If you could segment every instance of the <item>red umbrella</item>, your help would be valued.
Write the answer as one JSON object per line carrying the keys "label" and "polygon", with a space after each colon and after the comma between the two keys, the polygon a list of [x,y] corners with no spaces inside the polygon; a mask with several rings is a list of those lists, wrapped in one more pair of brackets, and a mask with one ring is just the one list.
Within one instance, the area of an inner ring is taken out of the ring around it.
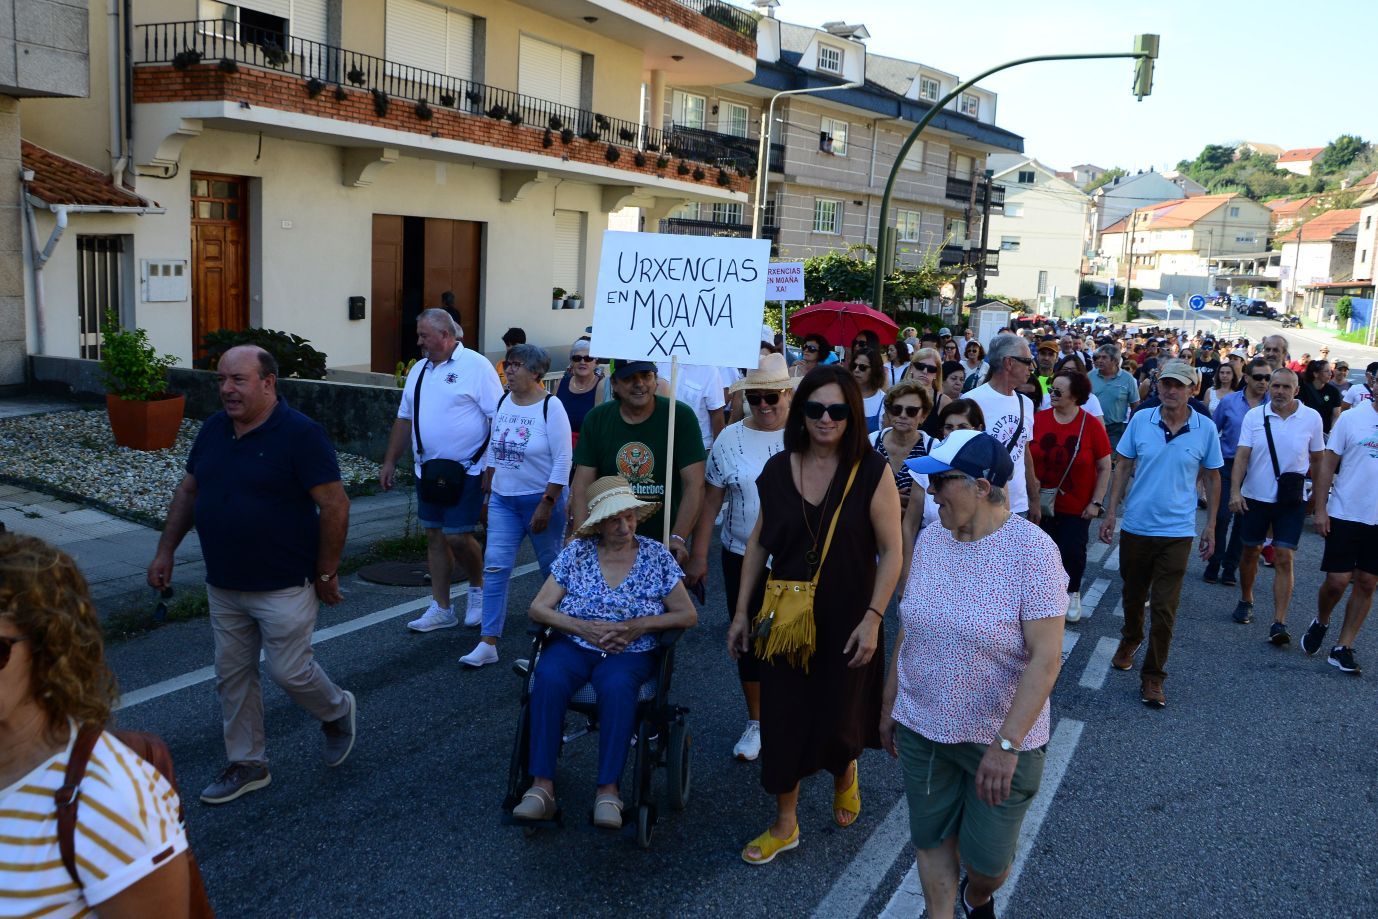
{"label": "red umbrella", "polygon": [[884,343],[887,335],[892,341],[898,333],[897,323],[887,315],[864,304],[835,301],[825,301],[796,311],[789,319],[789,328],[792,333],[800,337],[810,334],[821,334],[833,345],[849,345],[861,331],[874,331]]}

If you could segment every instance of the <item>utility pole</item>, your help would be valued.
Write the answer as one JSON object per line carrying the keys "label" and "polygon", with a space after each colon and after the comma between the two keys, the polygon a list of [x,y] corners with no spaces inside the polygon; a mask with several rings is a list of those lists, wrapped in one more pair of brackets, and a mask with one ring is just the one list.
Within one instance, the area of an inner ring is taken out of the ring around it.
{"label": "utility pole", "polygon": [[986,286],[985,274],[987,269],[988,235],[990,214],[992,205],[993,189],[992,185],[993,171],[988,169],[984,171],[982,179],[984,196],[982,204],[982,219],[980,241],[980,248],[978,252],[976,290],[976,302],[979,303],[984,299]]}
{"label": "utility pole", "polygon": [[1127,240],[1128,256],[1126,260],[1126,275],[1123,296],[1126,323],[1129,323],[1130,293],[1134,253],[1134,235],[1137,211],[1131,210],[1127,232],[1128,236]]}

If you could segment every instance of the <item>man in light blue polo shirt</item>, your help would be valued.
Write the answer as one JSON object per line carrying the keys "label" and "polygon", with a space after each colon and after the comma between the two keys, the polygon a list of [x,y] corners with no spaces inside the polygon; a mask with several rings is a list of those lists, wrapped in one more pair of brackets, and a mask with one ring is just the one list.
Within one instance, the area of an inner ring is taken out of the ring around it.
{"label": "man in light blue polo shirt", "polygon": [[1122,356],[1118,347],[1112,343],[1100,347],[1095,351],[1094,370],[1089,376],[1094,394],[1101,404],[1103,414],[1102,419],[1113,448],[1117,445],[1127,426],[1128,419],[1133,409],[1139,402],[1139,386],[1134,377],[1122,368]]}
{"label": "man in light blue polo shirt", "polygon": [[1207,496],[1206,525],[1199,536],[1202,559],[1213,555],[1220,487],[1219,469],[1223,466],[1219,435],[1211,419],[1190,408],[1187,397],[1199,389],[1199,372],[1186,361],[1173,359],[1164,365],[1158,376],[1159,405],[1133,414],[1116,450],[1119,456],[1099,538],[1108,545],[1113,539],[1121,499],[1125,497],[1120,548],[1124,619],[1121,640],[1111,664],[1118,670],[1132,670],[1135,653],[1144,638],[1145,600],[1151,602],[1151,627],[1141,675],[1141,702],[1158,709],[1166,706],[1163,683],[1181,589],[1197,527],[1196,485],[1199,479]]}

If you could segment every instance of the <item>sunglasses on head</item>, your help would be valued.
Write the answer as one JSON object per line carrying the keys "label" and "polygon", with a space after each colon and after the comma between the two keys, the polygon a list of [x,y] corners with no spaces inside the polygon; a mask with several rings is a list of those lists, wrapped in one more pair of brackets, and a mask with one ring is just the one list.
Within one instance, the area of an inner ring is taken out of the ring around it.
{"label": "sunglasses on head", "polygon": [[921,406],[907,405],[903,406],[895,405],[888,408],[891,414],[897,416],[903,415],[912,418],[916,418],[921,410]]}
{"label": "sunglasses on head", "polygon": [[748,392],[745,396],[746,401],[753,407],[761,405],[763,401],[767,405],[774,406],[779,403],[781,396],[779,392]]}
{"label": "sunglasses on head", "polygon": [[589,355],[571,355],[569,360],[573,363],[590,363],[595,361],[595,358]]}
{"label": "sunglasses on head", "polygon": [[929,374],[935,374],[938,372],[939,368],[935,365],[927,363],[917,363],[917,362],[912,365],[916,371],[925,372]]}
{"label": "sunglasses on head", "polygon": [[850,411],[847,403],[836,403],[826,404],[810,400],[805,402],[804,411],[805,417],[811,420],[821,420],[825,414],[833,421],[843,421],[849,417]]}
{"label": "sunglasses on head", "polygon": [[0,670],[3,670],[7,665],[10,659],[13,646],[18,642],[28,640],[23,636],[17,637],[0,637]]}

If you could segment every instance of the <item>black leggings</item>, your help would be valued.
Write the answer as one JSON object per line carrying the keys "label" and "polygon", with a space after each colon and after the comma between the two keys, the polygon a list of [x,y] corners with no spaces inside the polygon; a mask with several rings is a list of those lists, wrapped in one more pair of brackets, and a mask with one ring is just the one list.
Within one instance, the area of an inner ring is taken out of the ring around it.
{"label": "black leggings", "polygon": [[[735,614],[745,558],[724,548],[720,551],[724,577],[729,624]],[[738,657],[737,664],[740,682],[760,682],[760,662],[752,650]],[[763,566],[758,574],[756,587],[753,593],[751,602],[748,606],[750,620],[754,619],[764,600],[764,592],[768,571]]]}
{"label": "black leggings", "polygon": [[1080,514],[1068,514],[1058,513],[1050,520],[1043,520],[1045,529],[1053,539],[1059,550],[1063,564],[1069,579],[1068,592],[1080,592],[1084,573],[1087,565],[1087,546],[1089,534],[1090,521],[1082,518]]}

